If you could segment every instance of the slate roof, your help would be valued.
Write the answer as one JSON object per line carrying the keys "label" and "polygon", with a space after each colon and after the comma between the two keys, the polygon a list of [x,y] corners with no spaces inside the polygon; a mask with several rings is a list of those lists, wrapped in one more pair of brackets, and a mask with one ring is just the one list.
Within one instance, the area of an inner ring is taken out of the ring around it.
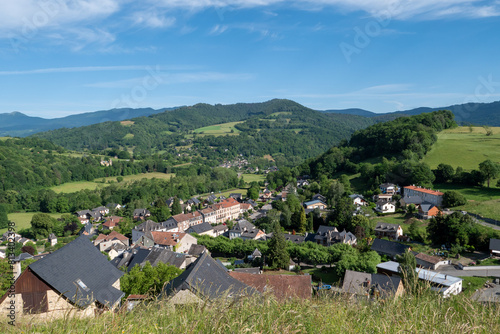
{"label": "slate roof", "polygon": [[188,290],[202,297],[207,298],[212,300],[226,296],[233,297],[243,295],[252,295],[256,293],[256,290],[230,276],[208,253],[204,253],[179,276],[175,278],[166,285],[162,293],[163,296],[173,296],[177,291],[184,290]]}
{"label": "slate roof", "polygon": [[326,235],[326,233],[330,231],[335,232],[337,232],[338,231],[336,227],[330,226],[320,225],[316,233],[318,235]]}
{"label": "slate roof", "polygon": [[403,254],[410,247],[397,242],[394,242],[382,239],[375,239],[372,244],[371,249],[372,250],[377,252],[380,253],[392,256]]}
{"label": "slate roof", "polygon": [[150,250],[142,248],[139,248],[139,249],[132,250],[134,251],[129,255],[127,260],[128,264],[126,263],[120,263],[120,265],[117,265],[117,269],[124,265],[127,266],[127,271],[130,271],[137,264],[142,264],[150,253]]}
{"label": "slate roof", "polygon": [[92,243],[86,236],[81,236],[56,251],[33,263],[29,267],[33,272],[55,290],[61,293],[73,303],[81,307],[86,307],[94,301],[98,301],[102,304],[112,306],[123,297],[124,293],[112,286],[124,273],[113,266],[106,258]]}
{"label": "slate roof", "polygon": [[134,227],[135,230],[143,232],[154,231],[158,230],[162,228],[162,225],[150,220],[145,221],[145,222],[138,225]]}
{"label": "slate roof", "polygon": [[205,246],[196,244],[192,244],[190,247],[189,251],[188,249],[188,254],[192,256],[199,256],[207,250]]}
{"label": "slate roof", "polygon": [[421,204],[420,207],[419,211],[421,211],[425,213],[432,209],[433,206],[434,208],[434,205],[430,203],[425,202]]}
{"label": "slate roof", "polygon": [[207,222],[205,222],[200,224],[194,225],[188,228],[186,232],[191,233],[195,233],[200,234],[208,232],[213,230],[213,228],[211,224]]}
{"label": "slate roof", "polygon": [[490,238],[489,247],[490,250],[500,251],[500,239],[498,239]]}
{"label": "slate roof", "polygon": [[304,206],[308,206],[316,204],[321,204],[325,206],[326,206],[326,204],[320,200],[310,200],[312,201],[304,202]]}
{"label": "slate roof", "polygon": [[304,242],[306,237],[301,235],[295,235],[288,233],[286,234],[284,234],[285,240],[290,241],[296,244],[300,244]]}
{"label": "slate roof", "polygon": [[375,228],[375,231],[388,232],[397,232],[397,231],[400,226],[399,224],[394,224],[381,222],[377,222],[377,224]]}
{"label": "slate roof", "polygon": [[346,271],[343,282],[342,290],[347,293],[359,294],[367,296],[372,288],[376,288],[382,296],[386,296],[390,294],[394,294],[401,283],[401,278],[397,276],[391,276],[380,274],[372,274],[347,270]]}
{"label": "slate roof", "polygon": [[415,257],[418,265],[426,265],[430,264],[434,265],[440,262],[441,260],[441,258],[429,255],[423,253],[419,253],[415,255]]}

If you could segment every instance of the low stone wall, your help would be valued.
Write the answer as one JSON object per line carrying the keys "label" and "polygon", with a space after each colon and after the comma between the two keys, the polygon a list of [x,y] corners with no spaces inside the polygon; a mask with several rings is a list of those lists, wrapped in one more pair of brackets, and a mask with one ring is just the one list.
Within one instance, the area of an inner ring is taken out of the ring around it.
{"label": "low stone wall", "polygon": [[464,265],[463,270],[500,270],[500,266],[465,266]]}

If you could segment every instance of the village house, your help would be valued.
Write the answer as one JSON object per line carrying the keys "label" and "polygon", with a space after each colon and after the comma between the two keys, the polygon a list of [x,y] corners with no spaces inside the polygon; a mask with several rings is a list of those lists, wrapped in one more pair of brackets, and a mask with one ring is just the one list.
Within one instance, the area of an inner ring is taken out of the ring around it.
{"label": "village house", "polygon": [[437,208],[434,204],[428,203],[423,203],[419,206],[418,213],[418,217],[422,219],[430,219],[440,214],[441,212],[438,207]]}
{"label": "village house", "polygon": [[113,216],[108,216],[105,221],[102,225],[104,230],[113,230],[123,219],[123,217]]}
{"label": "village house", "polygon": [[496,256],[500,256],[500,239],[490,238],[489,245],[490,254]]}
{"label": "village house", "polygon": [[404,292],[403,284],[401,278],[397,276],[391,276],[379,274],[373,274],[348,270],[346,270],[343,281],[342,290],[345,293],[372,298],[396,298],[402,295]]}
{"label": "village house", "polygon": [[145,237],[151,239],[156,247],[162,247],[176,252],[183,253],[187,253],[189,250],[192,244],[197,244],[197,239],[187,233],[175,232],[153,231],[147,233]]}
{"label": "village house", "polygon": [[392,202],[393,200],[393,195],[391,194],[378,194],[373,196],[373,200],[375,203],[380,202]]}
{"label": "village house", "polygon": [[400,199],[400,203],[401,207],[405,208],[412,204],[413,204],[418,208],[422,203],[423,202],[421,197],[417,196],[406,196],[406,195],[402,198]]}
{"label": "village house", "polygon": [[396,211],[396,207],[394,203],[392,202],[387,202],[379,200],[376,204],[376,206],[375,210],[381,213],[393,213]]}
{"label": "village house", "polygon": [[404,245],[400,243],[386,240],[382,239],[374,239],[370,250],[375,251],[381,255],[385,255],[393,259],[395,259],[397,255],[403,255],[407,249],[411,250],[410,246]]}
{"label": "village house", "polygon": [[216,236],[213,229],[212,225],[207,222],[203,222],[203,223],[189,227],[186,231],[187,233],[192,234],[190,233],[195,233],[199,235],[206,235],[214,237]]}
{"label": "village house", "polygon": [[[440,293],[445,297],[449,297],[451,295],[455,295],[459,294],[462,290],[462,279],[457,277],[428,270],[421,268],[417,268],[416,271],[420,280],[428,282],[431,286],[431,291],[434,291]],[[392,276],[400,274],[398,268],[400,263],[392,261],[387,261],[389,262],[384,262],[377,265],[377,272],[380,274]]]}
{"label": "village house", "polygon": [[249,295],[260,294],[257,290],[230,276],[226,268],[218,263],[205,251],[194,263],[189,265],[183,273],[168,283],[159,297],[166,298],[170,304],[200,304],[206,301],[215,301],[221,298],[232,298]]}
{"label": "village house", "polygon": [[244,219],[238,221],[229,232],[229,239],[241,238],[245,240],[256,240],[265,237],[265,233],[257,228],[251,223]]}
{"label": "village house", "polygon": [[151,220],[148,220],[143,223],[136,226],[132,229],[132,244],[136,244],[139,239],[144,236],[147,232],[156,231],[165,231],[166,229],[165,227]]}
{"label": "village house", "polygon": [[279,301],[284,301],[297,298],[302,299],[312,299],[312,281],[310,275],[277,275],[255,274],[238,271],[233,271],[228,273],[230,276],[247,285],[254,288],[262,294],[271,294]]}
{"label": "village house", "polygon": [[210,224],[217,224],[217,215],[216,211],[212,208],[210,207],[208,207],[198,211],[202,214],[203,222],[206,222]]}
{"label": "village house", "polygon": [[304,202],[303,206],[304,204],[305,209],[311,210],[318,209],[323,210],[327,208],[327,205],[323,202],[319,200],[311,200],[313,201]]}
{"label": "village house", "polygon": [[14,297],[8,291],[0,300],[0,314],[6,319],[10,311],[9,306],[15,301],[15,318],[28,317],[38,320],[48,320],[75,315],[81,317],[94,316],[98,311],[117,308],[124,294],[120,289],[120,278],[124,273],[112,266],[108,261],[91,242],[87,236],[80,236],[60,249],[29,265],[27,269],[17,278],[14,284]]}
{"label": "village house", "polygon": [[380,238],[387,237],[390,239],[397,240],[403,235],[403,231],[402,227],[398,224],[393,224],[381,222],[377,222],[377,224],[374,230],[376,238]]}
{"label": "village house", "polygon": [[189,213],[175,215],[169,218],[167,221],[168,222],[172,220],[176,222],[180,232],[185,232],[190,227],[203,223],[203,215],[198,211],[197,211]]}
{"label": "village house", "polygon": [[353,202],[354,205],[359,206],[364,206],[368,205],[368,203],[364,198],[362,195],[356,194],[351,194],[353,195],[349,195],[349,196]]}
{"label": "village house", "polygon": [[120,243],[127,247],[129,246],[129,239],[123,235],[115,231],[113,231],[108,235],[100,234],[94,241],[94,245],[99,247],[98,248],[100,252],[105,251],[113,245],[117,243]]}
{"label": "village house", "polygon": [[151,216],[151,214],[149,210],[140,208],[139,209],[135,209],[133,212],[133,216],[134,220],[143,220]]}
{"label": "village house", "polygon": [[227,236],[228,234],[229,229],[227,225],[223,224],[221,224],[219,225],[213,226],[213,232],[215,237],[222,235],[223,235]]}
{"label": "village house", "polygon": [[327,226],[321,225],[318,229],[317,233],[314,236],[314,240],[319,244],[326,246],[330,246],[337,243],[343,243],[348,244],[352,246],[356,245],[357,239],[355,235],[350,232],[346,232],[345,228],[342,232],[338,231],[336,227]]}
{"label": "village house", "polygon": [[94,208],[90,211],[98,212],[103,216],[107,215],[108,213],[109,215],[109,208],[108,208],[104,206],[99,206],[101,207]]}
{"label": "village house", "polygon": [[238,218],[241,214],[240,207],[240,203],[236,201],[236,200],[232,198],[228,198],[223,200],[219,203],[212,205],[212,208],[216,211],[216,215],[217,223],[224,223],[230,220],[234,220]]}
{"label": "village house", "polygon": [[143,267],[148,261],[152,267],[156,267],[160,263],[168,264],[176,267],[180,269],[185,269],[188,265],[196,260],[196,258],[183,253],[174,252],[164,248],[154,247],[150,249],[141,248],[133,249],[130,251],[122,254],[122,256],[115,258],[111,263],[118,268],[124,268],[127,272],[133,269],[136,265]]}
{"label": "village house", "polygon": [[415,255],[417,266],[418,267],[426,269],[435,270],[441,266],[444,265],[450,264],[450,260],[443,260],[442,258],[425,254],[423,253],[419,253]]}
{"label": "village house", "polygon": [[315,239],[316,234],[312,233],[307,233],[306,231],[306,236],[302,235],[286,233],[283,234],[285,239],[285,240],[290,241],[296,244],[300,244],[307,241],[316,242]]}
{"label": "village house", "polygon": [[423,202],[427,202],[432,204],[435,206],[441,207],[442,205],[443,197],[444,193],[421,187],[415,186],[405,186],[404,189],[404,196],[412,197],[417,196],[421,198]]}
{"label": "village house", "polygon": [[400,192],[399,187],[400,186],[390,183],[384,183],[380,185],[379,188],[382,194],[388,194],[392,195],[396,194]]}
{"label": "village house", "polygon": [[51,246],[55,246],[56,245],[58,241],[57,237],[54,233],[50,233],[48,237],[48,242],[49,242]]}
{"label": "village house", "polygon": [[264,199],[270,199],[272,196],[272,192],[268,189],[266,188],[262,193],[261,197]]}

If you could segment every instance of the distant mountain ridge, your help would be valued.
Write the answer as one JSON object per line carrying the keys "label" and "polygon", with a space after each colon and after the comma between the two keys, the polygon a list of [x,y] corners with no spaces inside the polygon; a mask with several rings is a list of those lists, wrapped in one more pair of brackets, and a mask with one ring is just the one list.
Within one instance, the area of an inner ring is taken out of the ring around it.
{"label": "distant mountain ridge", "polygon": [[49,119],[29,116],[17,111],[9,113],[4,113],[0,114],[0,136],[9,136],[24,137],[35,133],[62,128],[71,128],[96,124],[108,121],[120,121],[143,116],[147,116],[179,108],[178,106],[171,108],[163,108],[159,109],[145,108],[123,108],[83,113],[59,118]]}
{"label": "distant mountain ridge", "polygon": [[407,110],[384,113],[376,113],[362,109],[350,108],[352,109],[328,110],[321,111],[327,113],[336,113],[354,115],[358,115],[373,118],[379,121],[387,121],[402,116],[409,116],[441,110],[448,110],[452,111],[455,117],[455,121],[459,124],[470,124],[479,125],[500,126],[500,101],[497,101],[489,103],[467,103],[435,108],[425,107],[420,107]]}

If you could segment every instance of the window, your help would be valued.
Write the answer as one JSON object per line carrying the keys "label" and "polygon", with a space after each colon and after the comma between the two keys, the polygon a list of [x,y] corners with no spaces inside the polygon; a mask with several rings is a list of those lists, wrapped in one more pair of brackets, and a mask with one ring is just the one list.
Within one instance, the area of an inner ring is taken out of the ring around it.
{"label": "window", "polygon": [[76,284],[85,291],[88,292],[89,290],[89,288],[79,279],[78,279],[74,282],[78,283]]}

